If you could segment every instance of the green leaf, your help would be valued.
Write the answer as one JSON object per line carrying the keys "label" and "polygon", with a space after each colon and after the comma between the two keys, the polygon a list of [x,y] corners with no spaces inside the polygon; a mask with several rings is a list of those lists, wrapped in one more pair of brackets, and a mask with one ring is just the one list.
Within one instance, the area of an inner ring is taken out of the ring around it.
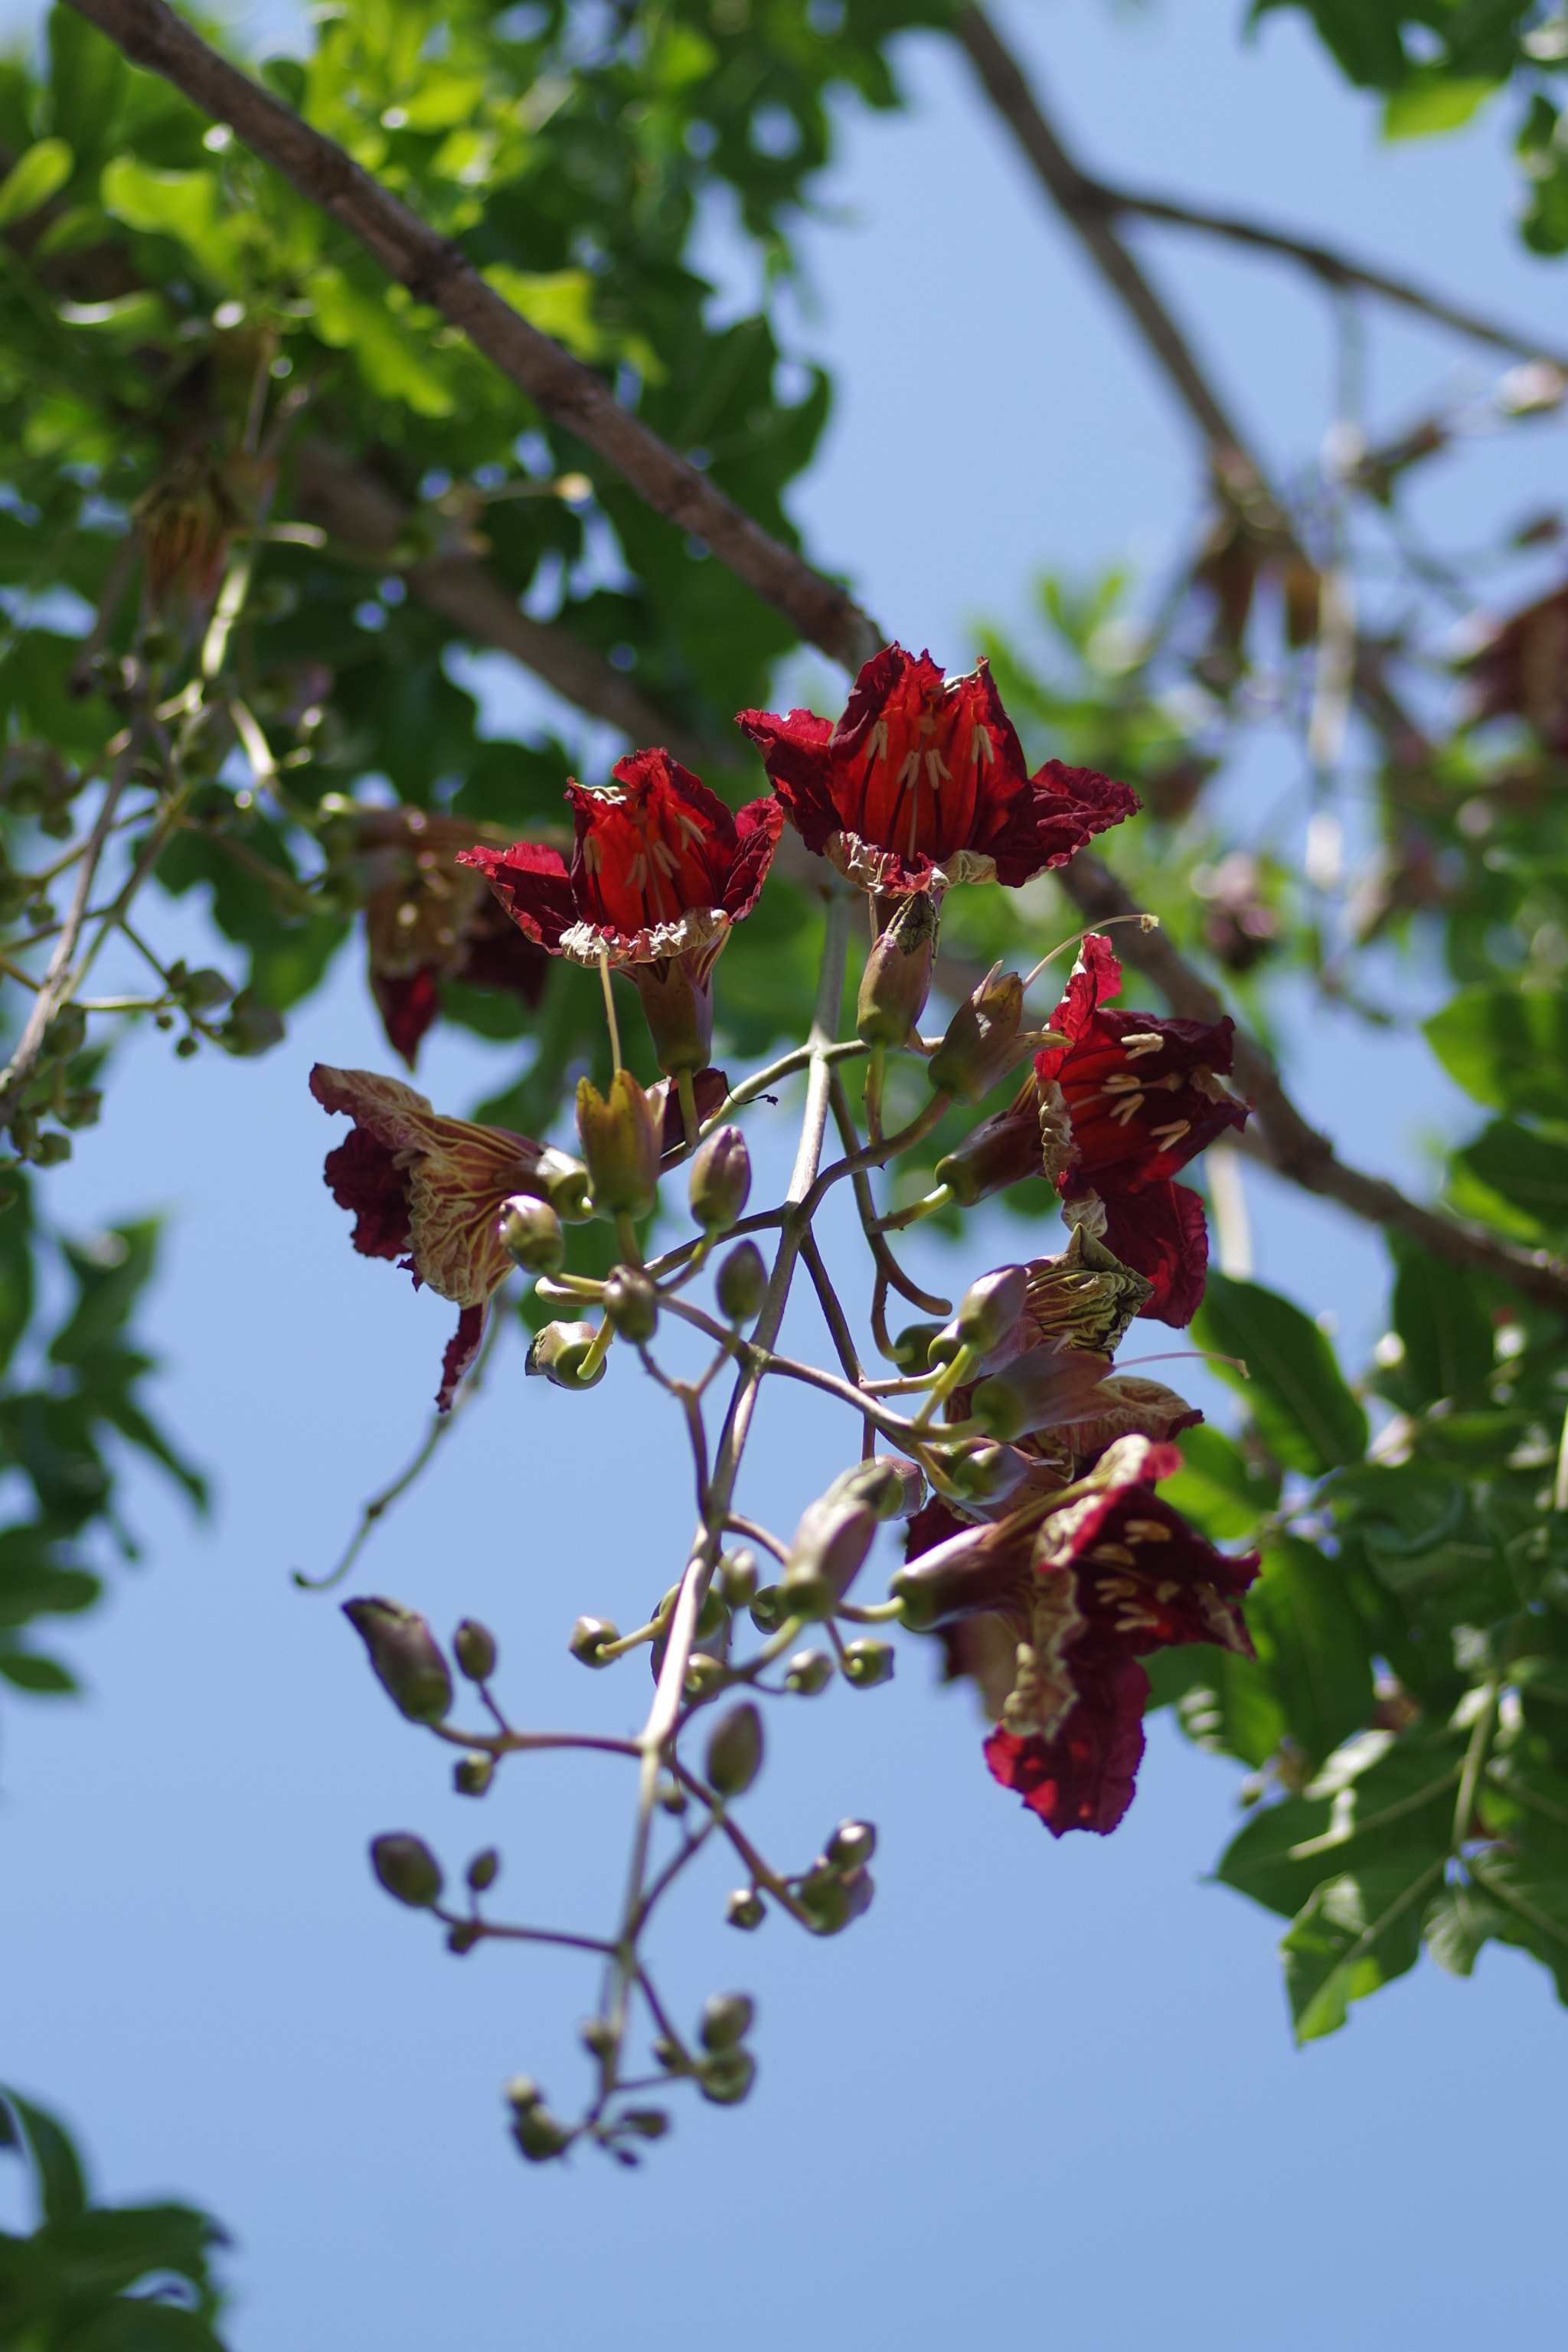
{"label": "green leaf", "polygon": [[384,300],[361,293],[336,267],[313,270],[304,288],[314,307],[313,327],[323,343],[351,352],[369,388],[382,398],[404,404],[423,417],[450,416],[457,405],[454,391],[421,354],[418,341],[405,324],[397,323]]}
{"label": "green leaf", "polygon": [[1514,1237],[1531,1242],[1568,1229],[1568,1144],[1543,1136],[1514,1120],[1506,1119],[1491,1122],[1474,1141],[1450,1155],[1447,1194],[1458,1212],[1497,1225]]}
{"label": "green leaf", "polygon": [[81,2162],[66,2131],[56,2119],[7,2087],[0,2085],[0,2097],[5,2099],[23,2130],[37,2173],[41,2205],[45,2219],[53,2223],[73,2221],[87,2210],[87,2190]]}
{"label": "green leaf", "polygon": [[172,236],[211,280],[225,288],[239,286],[243,254],[252,232],[245,216],[226,211],[216,173],[208,171],[161,171],[151,168],[127,153],[106,164],[100,184],[104,211],[134,229]]}
{"label": "green leaf", "polygon": [[1184,1735],[1209,1752],[1232,1755],[1258,1769],[1278,1753],[1287,1724],[1266,1670],[1257,1663],[1215,1645],[1197,1643],[1156,1652],[1143,1662],[1152,1685],[1147,1711],[1173,1703]]}
{"label": "green leaf", "polygon": [[1425,1034],[1444,1067],[1473,1098],[1491,1108],[1562,1119],[1568,1101],[1568,1000],[1559,989],[1525,992],[1515,985],[1504,988],[1474,988],[1461,992],[1425,1024]]}
{"label": "green leaf", "polygon": [[1417,76],[1389,96],[1384,106],[1383,123],[1384,138],[1393,142],[1449,132],[1468,121],[1500,86],[1495,79],[1461,77],[1436,70]]}
{"label": "green leaf", "polygon": [[1358,1873],[1323,1882],[1281,1941],[1287,1988],[1299,2043],[1333,2032],[1346,2022],[1349,2002],[1370,1994],[1410,1969],[1419,1954],[1426,1902],[1440,1888],[1446,1856],[1415,1854],[1367,1864]]}
{"label": "green leaf", "polygon": [[1217,1354],[1244,1360],[1251,1380],[1218,1361],[1213,1370],[1246,1398],[1264,1444],[1282,1465],[1313,1475],[1361,1460],[1370,1435],[1365,1412],[1343,1381],[1330,1339],[1300,1308],[1264,1286],[1210,1272],[1205,1297],[1192,1327],[1199,1345]]}
{"label": "green leaf", "polygon": [[1183,1468],[1162,1483],[1161,1493],[1215,1541],[1225,1541],[1246,1536],[1279,1498],[1279,1479],[1254,1466],[1232,1439],[1205,1423],[1181,1433],[1176,1442],[1183,1456]]}
{"label": "green leaf", "polygon": [[37,1654],[8,1646],[0,1646],[0,1675],[18,1689],[36,1696],[68,1696],[76,1694],[80,1687],[70,1672],[57,1661]]}
{"label": "green leaf", "polygon": [[159,1231],[157,1219],[114,1228],[95,1238],[64,1242],[63,1250],[79,1288],[75,1307],[49,1345],[49,1361],[62,1365],[79,1365],[123,1328],[154,1268]]}
{"label": "green leaf", "polygon": [[1405,1347],[1401,1380],[1413,1393],[1408,1401],[1419,1406],[1479,1391],[1496,1364],[1494,1330],[1476,1278],[1435,1257],[1400,1236],[1390,1236],[1397,1270],[1393,1299],[1394,1325]]}
{"label": "green leaf", "polygon": [[74,168],[74,155],[63,139],[50,138],[37,142],[20,158],[0,184],[0,228],[5,228],[41,209],[68,181]]}
{"label": "green leaf", "polygon": [[1316,1769],[1346,1738],[1365,1727],[1375,1698],[1368,1636],[1338,1561],[1313,1546],[1292,1538],[1276,1538],[1267,1546],[1262,1570],[1244,1603],[1267,1678],[1285,1727],[1310,1768]]}

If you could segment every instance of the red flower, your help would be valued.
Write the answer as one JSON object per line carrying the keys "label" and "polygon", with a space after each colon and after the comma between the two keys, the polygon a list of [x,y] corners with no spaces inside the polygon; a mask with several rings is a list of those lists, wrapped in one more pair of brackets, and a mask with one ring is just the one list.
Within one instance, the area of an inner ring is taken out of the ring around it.
{"label": "red flower", "polygon": [[[1140,1314],[1183,1328],[1190,1322],[1205,1295],[1208,1251],[1206,1219],[1203,1198],[1189,1187],[1165,1180],[1128,1193],[1108,1192],[1099,1198],[1104,1215],[1103,1243],[1123,1264],[1145,1277],[1153,1287]],[[1085,1194],[1081,1205],[1092,1208],[1095,1196]]]}
{"label": "red flower", "polygon": [[635,751],[616,764],[616,789],[567,788],[576,824],[571,868],[558,851],[522,842],[503,852],[476,845],[458,861],[483,874],[503,908],[526,936],[550,951],[594,968],[605,958],[637,983],[666,1073],[706,1066],[711,1036],[710,975],[731,926],[754,907],[783,826],[777,803],[763,797],[733,814],[702,782],[661,749]]}
{"label": "red flower", "polygon": [[564,1155],[505,1130],[437,1116],[426,1100],[401,1082],[372,1074],[317,1065],[310,1076],[310,1091],[327,1111],[348,1113],[355,1123],[348,1138],[327,1155],[323,1177],[338,1205],[355,1213],[353,1244],[363,1255],[399,1260],[416,1279],[461,1307],[457,1333],[446,1349],[437,1406],[446,1412],[481,1341],[490,1297],[513,1269],[498,1234],[498,1218],[506,1201],[521,1192],[544,1198],[576,1169]]}
{"label": "red flower", "polygon": [[1120,822],[1141,805],[1129,789],[1094,772],[1049,761],[1030,778],[1016,730],[1001,705],[986,663],[950,684],[931,659],[891,644],[863,667],[837,724],[797,709],[785,717],[755,709],[741,712],[737,722],[759,747],[776,792],[809,849],[826,856],[846,877],[877,895],[943,890],[956,882],[995,879],[1012,887],[1068,859],[1094,835]]}

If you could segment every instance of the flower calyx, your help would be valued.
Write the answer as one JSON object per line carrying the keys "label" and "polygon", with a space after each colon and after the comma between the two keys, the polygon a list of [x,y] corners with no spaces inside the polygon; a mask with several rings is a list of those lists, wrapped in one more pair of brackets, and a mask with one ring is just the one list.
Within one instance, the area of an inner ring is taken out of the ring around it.
{"label": "flower calyx", "polygon": [[579,1081],[576,1100],[577,1121],[595,1211],[639,1219],[650,1213],[657,1200],[663,1123],[661,1108],[625,1068],[614,1073],[607,1096],[600,1094],[586,1076]]}

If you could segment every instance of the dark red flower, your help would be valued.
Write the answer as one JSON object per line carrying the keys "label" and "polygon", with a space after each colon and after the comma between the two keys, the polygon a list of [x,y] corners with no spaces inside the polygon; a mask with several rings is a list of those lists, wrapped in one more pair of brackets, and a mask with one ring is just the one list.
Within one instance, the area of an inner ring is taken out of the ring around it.
{"label": "dark red flower", "polygon": [[[1206,1217],[1203,1199],[1192,1188],[1165,1180],[1128,1193],[1110,1192],[1099,1197],[1105,1219],[1102,1239],[1113,1255],[1153,1286],[1139,1313],[1183,1328],[1190,1322],[1205,1295],[1208,1253]],[[1092,1207],[1092,1201],[1083,1195],[1083,1205]]]}
{"label": "dark red flower", "polygon": [[586,965],[624,969],[638,986],[666,1073],[705,1066],[711,1040],[710,974],[732,923],[744,918],[756,903],[782,828],[783,814],[774,800],[763,798],[733,813],[667,751],[635,751],[616,764],[614,788],[567,787],[575,819],[575,840],[570,868],[559,852],[525,842],[502,852],[475,845],[458,861],[484,875],[500,905],[526,936],[547,950]]}
{"label": "dark red flower", "polygon": [[461,1307],[458,1331],[446,1351],[437,1405],[446,1412],[481,1341],[489,1298],[513,1268],[498,1233],[499,1217],[506,1201],[521,1193],[544,1198],[580,1171],[565,1156],[511,1132],[437,1116],[426,1100],[401,1082],[374,1074],[316,1065],[310,1077],[310,1091],[327,1111],[348,1113],[354,1129],[326,1158],[323,1178],[339,1205],[356,1214],[352,1241],[360,1254],[399,1261],[422,1283]]}
{"label": "dark red flower", "polygon": [[1074,1827],[1109,1835],[1125,1814],[1135,1792],[1135,1775],[1145,1748],[1142,1717],[1150,1685],[1147,1675],[1132,1657],[1116,1656],[1079,1662],[1071,1716],[1053,1739],[1015,1734],[1000,1725],[983,1744],[987,1765],[1002,1786],[1016,1790],[1058,1837]]}
{"label": "dark red flower", "polygon": [[862,668],[837,724],[806,711],[742,711],[737,722],[759,747],[775,791],[809,849],[826,856],[846,877],[880,897],[925,890],[939,894],[954,882],[994,879],[1013,887],[1065,861],[1094,836],[1133,813],[1140,804],[1131,790],[1094,772],[1051,761],[1029,777],[1016,730],[1004,710],[986,664],[949,683],[927,653],[916,659],[897,644],[885,647]]}

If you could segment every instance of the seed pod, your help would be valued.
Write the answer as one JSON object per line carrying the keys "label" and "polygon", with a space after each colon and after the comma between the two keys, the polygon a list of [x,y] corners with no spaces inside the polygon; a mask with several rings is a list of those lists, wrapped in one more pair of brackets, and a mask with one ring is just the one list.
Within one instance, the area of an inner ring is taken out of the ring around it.
{"label": "seed pod", "polygon": [[657,1199],[662,1138],[662,1109],[625,1068],[615,1071],[608,1095],[603,1097],[585,1076],[577,1088],[576,1117],[595,1211],[640,1217],[649,1213]]}
{"label": "seed pod", "polygon": [[961,1301],[954,1319],[960,1343],[984,1356],[1000,1345],[1013,1331],[1024,1311],[1029,1274],[1026,1265],[1016,1264],[1000,1267],[978,1278],[969,1287]]}
{"label": "seed pod", "polygon": [[877,1850],[878,1836],[874,1824],[857,1819],[846,1819],[833,1832],[825,1849],[825,1857],[831,1867],[844,1871],[858,1869],[868,1864]]}
{"label": "seed pod", "polygon": [[752,1931],[762,1925],[765,1916],[765,1904],[754,1889],[736,1889],[727,1898],[726,1917],[729,1924],[743,1931]]}
{"label": "seed pod", "polygon": [[798,1695],[817,1696],[826,1686],[833,1673],[834,1661],[829,1653],[817,1649],[796,1653],[789,1661],[784,1673],[785,1688]]}
{"label": "seed pod", "polygon": [[454,1786],[456,1792],[473,1797],[484,1796],[493,1780],[496,1767],[494,1756],[482,1751],[474,1751],[459,1759],[454,1768]]}
{"label": "seed pod", "polygon": [[602,1654],[605,1648],[619,1640],[618,1630],[612,1621],[584,1615],[576,1621],[569,1643],[570,1654],[586,1665],[597,1667],[615,1663]]}
{"label": "seed pod", "polygon": [[457,1628],[453,1639],[454,1652],[462,1673],[475,1684],[483,1684],[494,1674],[498,1660],[498,1649],[494,1635],[479,1621],[465,1618]]}
{"label": "seed pod", "polygon": [[710,2053],[731,2050],[743,2041],[754,2021],[754,2002],[745,1994],[711,1995],[705,2003],[699,2031],[703,2047]]}
{"label": "seed pod", "polygon": [[562,1219],[549,1202],[520,1194],[504,1203],[499,1224],[499,1235],[503,1245],[520,1269],[533,1275],[553,1276],[564,1263],[565,1246]]}
{"label": "seed pod", "polygon": [[374,1874],[384,1890],[410,1907],[431,1907],[440,1899],[445,1877],[434,1854],[422,1840],[411,1833],[385,1833],[373,1841],[369,1849]]}
{"label": "seed pod", "polygon": [[726,1320],[737,1326],[752,1322],[759,1312],[767,1291],[768,1277],[766,1265],[754,1243],[747,1239],[728,1253],[719,1267],[716,1281],[716,1295],[720,1308]]}
{"label": "seed pod", "polygon": [[714,1234],[727,1232],[742,1215],[752,1182],[749,1155],[742,1130],[735,1125],[726,1125],[714,1130],[700,1146],[690,1163],[689,1188],[692,1216],[704,1232]]}
{"label": "seed pod", "polygon": [[796,1530],[778,1590],[785,1614],[818,1619],[829,1615],[848,1589],[870,1549],[879,1520],[876,1510],[849,1496],[835,1501],[830,1494],[809,1506]]}
{"label": "seed pod", "polygon": [[621,1265],[613,1271],[605,1286],[604,1309],[617,1335],[633,1345],[645,1345],[654,1338],[658,1322],[658,1297],[655,1284],[642,1269]]}
{"label": "seed pod", "polygon": [[535,1336],[528,1350],[524,1371],[531,1376],[543,1376],[552,1384],[570,1391],[584,1391],[596,1385],[608,1368],[603,1356],[585,1381],[578,1375],[596,1336],[593,1326],[584,1321],[568,1323],[556,1320],[544,1326]]}
{"label": "seed pod", "polygon": [[745,2049],[736,2048],[717,2053],[703,2062],[697,2070],[698,2084],[703,2097],[715,2104],[734,2105],[743,2100],[752,2086],[756,2072],[756,2061]]}
{"label": "seed pod", "polygon": [[904,1045],[928,999],[939,921],[929,893],[921,891],[899,898],[891,920],[873,943],[866,965],[858,999],[857,1034],[868,1044],[897,1047]]}
{"label": "seed pod", "polygon": [[758,1568],[755,1557],[749,1548],[742,1548],[724,1556],[720,1562],[715,1581],[731,1610],[748,1606],[758,1590]]}
{"label": "seed pod", "polygon": [[895,1654],[892,1645],[884,1641],[868,1638],[856,1640],[847,1645],[842,1661],[842,1669],[846,1679],[856,1688],[868,1688],[891,1680],[895,1667]]}
{"label": "seed pod", "polygon": [[438,1722],[449,1712],[454,1697],[449,1668],[423,1616],[393,1601],[374,1597],[344,1603],[343,1612],[365,1643],[374,1673],[405,1717],[416,1722]]}
{"label": "seed pod", "polygon": [[980,1101],[1019,1058],[1018,1034],[1024,1008],[1024,983],[1016,973],[1003,974],[999,961],[957,1010],[927,1070],[931,1086],[973,1105]]}
{"label": "seed pod", "polygon": [[705,1773],[709,1783],[722,1799],[732,1799],[744,1793],[758,1777],[764,1752],[763,1727],[760,1711],[748,1700],[729,1710],[717,1723],[710,1738],[705,1759]]}

